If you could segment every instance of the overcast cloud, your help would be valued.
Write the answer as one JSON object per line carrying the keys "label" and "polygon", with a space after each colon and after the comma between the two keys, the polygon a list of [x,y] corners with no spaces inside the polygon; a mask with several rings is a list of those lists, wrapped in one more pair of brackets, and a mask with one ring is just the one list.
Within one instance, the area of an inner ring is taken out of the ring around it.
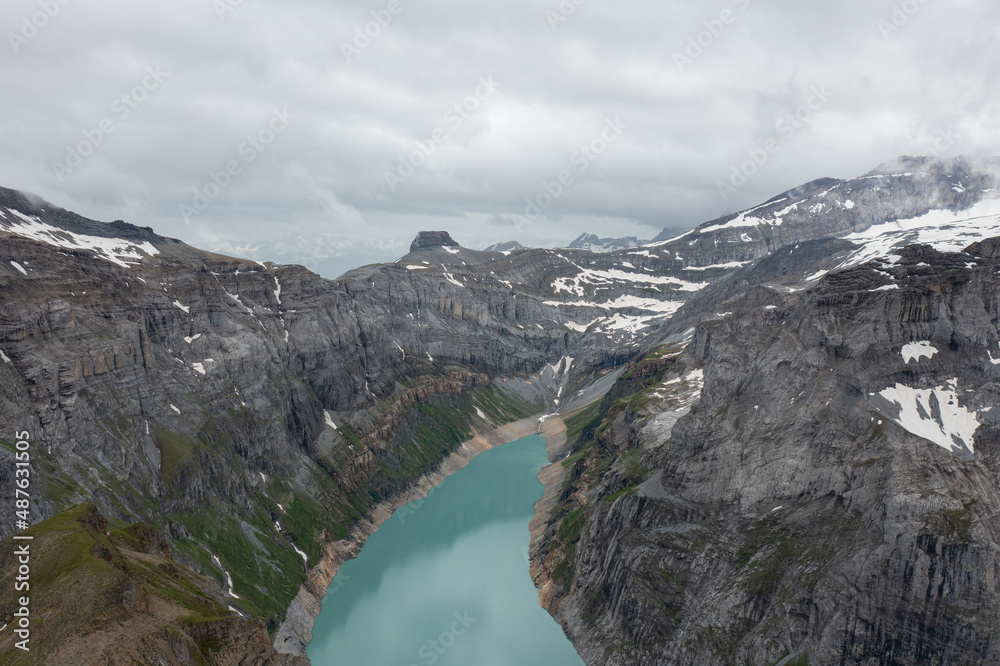
{"label": "overcast cloud", "polygon": [[[993,0],[847,0],[819,4],[797,1],[527,0],[346,0],[342,1],[184,0],[148,4],[122,0],[6,0],[0,68],[0,184],[38,194],[59,205],[102,220],[124,219],[198,246],[253,258],[302,263],[330,275],[355,264],[398,258],[420,229],[446,229],[469,248],[514,239],[528,245],[564,245],[582,232],[651,238],[665,228],[683,230],[820,176],[855,177],[900,154],[981,154],[999,150],[1000,6]],[[732,171],[755,155],[759,164],[744,184]]]}

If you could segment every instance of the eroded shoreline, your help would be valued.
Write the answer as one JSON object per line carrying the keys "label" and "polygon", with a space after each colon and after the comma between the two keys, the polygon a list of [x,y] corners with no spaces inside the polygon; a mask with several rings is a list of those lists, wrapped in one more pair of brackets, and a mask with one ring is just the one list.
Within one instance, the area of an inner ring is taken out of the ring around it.
{"label": "eroded shoreline", "polygon": [[[357,556],[367,539],[400,508],[411,502],[425,498],[431,490],[457,471],[462,469],[483,452],[537,433],[547,439],[546,449],[550,459],[562,449],[565,443],[566,426],[560,417],[551,415],[536,415],[498,427],[464,442],[457,450],[444,459],[436,470],[421,477],[409,491],[375,506],[370,514],[357,523],[346,538],[325,545],[321,561],[309,571],[307,580],[289,606],[285,619],[275,635],[274,646],[279,653],[306,657],[308,645],[312,638],[316,618],[322,610],[322,602],[343,563]],[[547,471],[560,466],[556,464],[544,467],[538,478],[547,487],[544,496],[535,506],[536,513],[531,522],[532,546],[536,540],[536,531],[543,529],[555,497],[550,497],[550,485],[543,478]],[[540,505],[548,509],[538,525]],[[544,505],[548,496],[550,504]]]}
{"label": "eroded shoreline", "polygon": [[566,451],[567,427],[560,417],[548,417],[545,422],[554,421],[552,425],[553,435],[547,438],[547,451],[550,463],[539,472],[538,479],[545,487],[542,498],[534,504],[535,513],[529,524],[530,536],[529,556],[531,577],[539,593],[539,605],[549,611],[552,582],[544,568],[544,559],[537,555],[550,520],[552,511],[558,503],[562,485],[568,471],[561,463]]}

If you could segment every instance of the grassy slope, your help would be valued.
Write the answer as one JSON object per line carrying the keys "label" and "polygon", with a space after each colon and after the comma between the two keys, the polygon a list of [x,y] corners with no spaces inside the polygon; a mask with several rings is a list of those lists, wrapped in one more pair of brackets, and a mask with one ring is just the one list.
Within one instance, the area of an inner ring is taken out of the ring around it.
{"label": "grassy slope", "polygon": [[[192,536],[173,540],[173,545],[198,571],[213,578],[221,587],[226,583],[223,571],[211,560],[214,553],[231,575],[241,611],[268,620],[270,629],[275,628],[306,577],[305,567],[296,547],[307,555],[311,566],[320,559],[324,543],[345,537],[356,523],[378,502],[431,470],[472,435],[477,409],[498,425],[538,412],[538,406],[530,405],[490,385],[459,394],[435,394],[406,411],[392,439],[374,451],[374,461],[369,470],[353,467],[354,454],[319,460],[306,484],[270,477],[265,491],[251,498],[249,506],[210,505],[194,512],[172,514],[168,520],[184,527]],[[162,473],[168,488],[203,456],[228,455],[228,428],[239,426],[224,419],[211,423],[195,441],[159,427],[154,434],[163,458]],[[358,445],[363,434],[342,423],[340,431],[347,443]],[[274,529],[277,520],[282,531]]]}
{"label": "grassy slope", "polygon": [[140,524],[109,532],[105,521],[91,504],[80,504],[28,529],[24,534],[35,537],[31,542],[17,542],[10,538],[0,543],[0,623],[12,624],[18,597],[26,593],[13,591],[17,566],[14,548],[24,543],[30,543],[31,555],[30,567],[31,653],[13,648],[12,626],[0,633],[0,662],[7,664],[43,663],[68,640],[88,636],[99,645],[101,634],[125,623],[134,631],[136,644],[130,647],[141,650],[144,639],[152,644],[170,633],[181,637],[191,651],[193,663],[213,663],[212,644],[193,639],[187,632],[191,626],[209,624],[234,615],[214,598],[206,580],[165,557],[142,551],[160,552],[165,542],[152,529]]}

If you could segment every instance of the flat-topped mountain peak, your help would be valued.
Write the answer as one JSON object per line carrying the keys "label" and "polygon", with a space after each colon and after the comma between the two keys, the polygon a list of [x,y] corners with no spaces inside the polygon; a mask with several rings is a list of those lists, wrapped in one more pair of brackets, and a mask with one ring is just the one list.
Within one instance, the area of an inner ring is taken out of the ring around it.
{"label": "flat-topped mountain peak", "polygon": [[458,243],[453,239],[447,231],[420,231],[410,247],[410,252],[414,252],[424,249],[429,249],[448,246],[449,247],[460,247]]}

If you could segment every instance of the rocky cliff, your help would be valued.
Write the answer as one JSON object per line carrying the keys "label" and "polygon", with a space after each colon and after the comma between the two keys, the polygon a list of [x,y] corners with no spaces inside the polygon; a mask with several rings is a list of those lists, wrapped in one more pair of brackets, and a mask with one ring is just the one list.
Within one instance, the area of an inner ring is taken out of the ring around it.
{"label": "rocky cliff", "polygon": [[[590,663],[703,663],[806,654],[823,661],[840,649],[844,660],[985,659],[993,655],[988,618],[994,585],[990,419],[996,305],[991,298],[995,244],[978,242],[1000,233],[988,164],[908,161],[855,181],[813,183],[748,212],[703,226],[680,238],[609,253],[535,249],[504,253],[468,251],[438,233],[419,237],[412,252],[394,264],[366,267],[329,282],[300,267],[251,262],[204,252],[122,222],[99,224],[12,190],[0,190],[0,419],[32,440],[32,524],[85,501],[94,504],[117,530],[139,521],[163,529],[176,562],[217,581],[232,612],[263,619],[272,633],[329,545],[346,537],[380,504],[401,497],[471,435],[531,414],[574,408],[610,388],[609,396],[567,422],[579,449],[565,462],[568,480],[535,555],[541,582],[553,581],[547,600]],[[8,507],[14,502],[13,434],[0,434],[0,496]]]}
{"label": "rocky cliff", "polygon": [[1000,308],[995,239],[950,253],[926,245],[886,246],[877,258],[855,265],[866,249],[841,242],[819,241],[785,249],[715,285],[677,314],[674,340],[634,363],[601,405],[577,416],[578,453],[566,461],[569,478],[546,541],[535,548],[537,582],[550,584],[545,602],[564,625],[588,664],[844,663],[849,664],[995,663],[1000,660],[1000,521],[1000,434],[995,416],[1000,376]]}

